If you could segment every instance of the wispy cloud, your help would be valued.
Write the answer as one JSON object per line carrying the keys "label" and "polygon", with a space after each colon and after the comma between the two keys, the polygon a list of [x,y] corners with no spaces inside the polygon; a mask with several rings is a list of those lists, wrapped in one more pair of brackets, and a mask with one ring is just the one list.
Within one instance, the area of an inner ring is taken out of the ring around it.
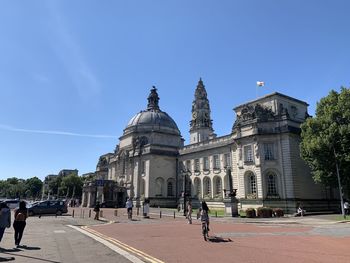
{"label": "wispy cloud", "polygon": [[101,87],[97,77],[94,73],[86,58],[79,42],[72,32],[67,22],[60,9],[58,2],[54,1],[48,1],[49,12],[52,19],[52,27],[55,41],[52,44],[53,48],[70,76],[76,90],[81,98],[89,100],[100,93]]}
{"label": "wispy cloud", "polygon": [[13,132],[31,133],[35,133],[52,135],[56,135],[73,136],[81,137],[100,138],[111,138],[116,139],[117,137],[118,136],[95,134],[89,134],[75,133],[63,131],[46,130],[26,129],[13,127],[8,125],[0,124],[0,130],[12,131]]}

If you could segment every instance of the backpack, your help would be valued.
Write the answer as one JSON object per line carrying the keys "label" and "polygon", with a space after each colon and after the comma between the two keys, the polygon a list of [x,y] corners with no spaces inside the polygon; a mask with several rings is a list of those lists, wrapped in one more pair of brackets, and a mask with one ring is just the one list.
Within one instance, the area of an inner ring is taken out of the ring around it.
{"label": "backpack", "polygon": [[24,214],[20,212],[16,215],[15,220],[18,221],[25,221],[26,219],[26,218],[25,214]]}

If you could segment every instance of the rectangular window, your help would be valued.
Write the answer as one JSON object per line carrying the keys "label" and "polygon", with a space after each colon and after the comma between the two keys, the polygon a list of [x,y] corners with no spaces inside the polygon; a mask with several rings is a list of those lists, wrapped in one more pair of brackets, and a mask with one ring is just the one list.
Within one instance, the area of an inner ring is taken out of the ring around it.
{"label": "rectangular window", "polygon": [[196,171],[200,171],[200,164],[199,159],[195,159],[194,162],[195,168],[194,166],[195,170]]}
{"label": "rectangular window", "polygon": [[264,143],[264,159],[267,160],[272,160],[276,159],[274,157],[274,147],[273,143]]}
{"label": "rectangular window", "polygon": [[216,169],[220,169],[220,162],[219,155],[214,155],[213,158],[213,168]]}
{"label": "rectangular window", "polygon": [[252,146],[250,145],[246,145],[248,146],[244,146],[244,161],[247,162],[253,162],[253,155]]}
{"label": "rectangular window", "polygon": [[204,170],[209,170],[210,168],[209,162],[209,158],[208,157],[204,157],[203,159],[204,165]]}
{"label": "rectangular window", "polygon": [[186,167],[187,171],[191,171],[191,162],[192,161],[188,160],[186,162]]}
{"label": "rectangular window", "polygon": [[146,165],[145,161],[142,161],[141,164],[141,174],[143,174],[144,176],[145,172],[145,165]]}
{"label": "rectangular window", "polygon": [[232,154],[228,153],[224,155],[224,163],[225,167],[231,167],[231,155]]}

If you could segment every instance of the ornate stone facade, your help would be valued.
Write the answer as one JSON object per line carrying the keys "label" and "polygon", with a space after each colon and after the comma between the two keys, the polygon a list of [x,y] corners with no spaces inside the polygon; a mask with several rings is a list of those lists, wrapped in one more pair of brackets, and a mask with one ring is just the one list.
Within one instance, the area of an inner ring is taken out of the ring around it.
{"label": "ornate stone facade", "polygon": [[299,156],[300,126],[307,116],[307,103],[279,93],[273,93],[234,108],[236,118],[230,134],[218,137],[214,134],[213,123],[210,117],[210,107],[204,82],[200,79],[195,92],[195,98],[192,105],[192,117],[190,123],[190,144],[185,146],[180,132],[175,122],[167,113],[160,110],[157,89],[153,87],[148,98],[147,108],[134,116],[127,125],[114,152],[101,156],[96,173],[96,180],[84,185],[83,206],[93,206],[96,200],[103,202],[110,199],[122,207],[127,197],[132,197],[137,206],[147,197],[151,206],[160,206],[175,207],[190,198],[195,205],[204,199],[212,207],[224,207],[228,197],[235,191],[239,208],[266,206],[282,208],[292,213],[300,202],[308,210],[318,209],[333,210],[332,191],[323,188],[313,182],[309,169]]}

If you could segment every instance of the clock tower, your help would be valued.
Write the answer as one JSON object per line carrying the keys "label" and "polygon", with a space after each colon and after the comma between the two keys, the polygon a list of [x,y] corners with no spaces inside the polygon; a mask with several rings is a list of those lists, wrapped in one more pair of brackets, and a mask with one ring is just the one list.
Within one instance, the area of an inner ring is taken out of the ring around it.
{"label": "clock tower", "polygon": [[207,93],[205,87],[201,78],[200,78],[195,91],[195,96],[194,100],[192,104],[192,118],[190,122],[190,144],[196,143],[200,142],[205,141],[216,136],[212,127],[212,121],[210,117],[210,110],[209,101],[207,97]]}

